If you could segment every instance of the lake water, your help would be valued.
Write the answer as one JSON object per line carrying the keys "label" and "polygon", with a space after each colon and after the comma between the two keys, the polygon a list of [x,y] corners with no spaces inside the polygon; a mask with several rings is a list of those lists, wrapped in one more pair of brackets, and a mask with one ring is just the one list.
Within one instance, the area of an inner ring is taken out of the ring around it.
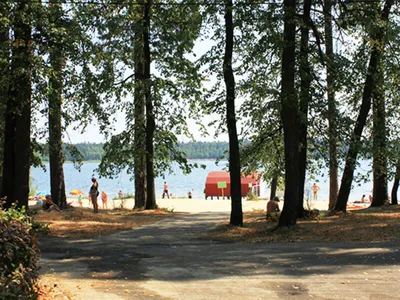
{"label": "lake water", "polygon": [[[125,193],[134,194],[134,182],[130,180],[130,175],[123,171],[116,179],[99,178],[94,170],[98,167],[98,163],[94,162],[88,162],[83,164],[80,170],[77,170],[72,163],[68,163],[64,164],[64,169],[66,189],[67,193],[74,189],[79,189],[86,193],[88,192],[91,185],[91,178],[93,174],[98,178],[100,191],[104,190],[109,196],[109,198],[116,197],[120,189]],[[226,162],[220,162],[217,166],[213,160],[200,160],[195,162],[206,165],[206,169],[193,169],[192,173],[184,176],[177,166],[174,165],[175,174],[165,174],[165,178],[155,178],[156,197],[161,197],[164,180],[169,184],[169,191],[175,197],[186,197],[188,192],[192,191],[194,199],[202,199],[204,196],[203,192],[207,175],[211,171],[223,170],[226,166]],[[32,186],[37,187],[37,191],[49,192],[50,188],[50,184],[49,171],[45,172],[40,168],[31,168],[31,175],[33,182]],[[320,186],[319,197],[320,200],[327,200],[329,193],[329,182],[325,171],[325,176],[319,175],[313,179],[309,179],[306,184],[306,190],[311,189],[311,185],[315,182]],[[352,191],[348,200],[359,200],[363,194],[368,195],[372,194],[371,174],[368,183],[359,184],[354,183]],[[365,173],[370,169],[369,162],[365,161],[361,163],[361,166],[355,171]],[[268,189],[264,191],[268,196],[270,194]],[[390,182],[389,187],[389,193],[392,186]]]}
{"label": "lake water", "polygon": [[[104,191],[108,194],[109,198],[116,197],[120,189],[125,193],[134,194],[134,181],[130,181],[131,175],[123,172],[115,179],[100,178],[94,170],[98,167],[98,163],[94,162],[84,162],[80,170],[77,170],[72,163],[64,163],[64,170],[66,189],[67,193],[74,189],[79,189],[86,193],[88,192],[92,184],[91,179],[94,174],[98,179],[100,191]],[[186,197],[188,192],[192,190],[193,198],[204,198],[203,192],[207,175],[211,171],[223,170],[226,166],[226,162],[220,162],[217,166],[213,160],[200,160],[198,161],[192,161],[206,166],[206,169],[193,169],[191,174],[185,176],[178,167],[174,165],[173,168],[175,174],[165,174],[165,178],[160,177],[155,179],[156,196],[161,197],[163,189],[164,180],[168,183],[169,191],[175,197]],[[32,186],[37,187],[37,191],[49,192],[50,188],[50,182],[49,171],[45,172],[40,168],[31,168],[31,176],[33,180]],[[48,171],[48,165],[46,167]]]}

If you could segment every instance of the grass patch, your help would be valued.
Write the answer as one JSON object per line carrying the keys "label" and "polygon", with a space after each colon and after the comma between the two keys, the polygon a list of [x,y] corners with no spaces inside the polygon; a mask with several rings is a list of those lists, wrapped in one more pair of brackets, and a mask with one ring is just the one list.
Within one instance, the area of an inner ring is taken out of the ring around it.
{"label": "grass patch", "polygon": [[224,241],[248,243],[269,242],[371,242],[394,241],[400,241],[400,208],[397,206],[384,206],[377,208],[370,208],[348,212],[347,214],[340,214],[333,216],[329,216],[323,212],[318,220],[298,220],[297,225],[292,228],[281,228],[272,232],[278,223],[273,223],[267,224],[265,220],[265,212],[257,211],[249,212],[244,214],[244,227],[238,227],[231,226],[227,223],[221,225],[215,229],[202,236],[202,239],[207,239]]}
{"label": "grass patch", "polygon": [[167,210],[158,209],[154,210],[127,210],[123,209],[111,210],[100,210],[98,214],[94,214],[90,208],[71,208],[60,213],[54,212],[48,213],[40,210],[33,216],[34,221],[48,225],[48,236],[67,238],[80,238],[95,237],[107,235],[120,231],[131,229],[140,226],[153,223],[161,220],[165,218],[173,217],[175,214]]}

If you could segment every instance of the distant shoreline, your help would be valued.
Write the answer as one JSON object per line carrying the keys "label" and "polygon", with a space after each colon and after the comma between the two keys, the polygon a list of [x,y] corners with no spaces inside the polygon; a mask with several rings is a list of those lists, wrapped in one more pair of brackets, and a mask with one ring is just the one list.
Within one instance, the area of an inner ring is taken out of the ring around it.
{"label": "distant shoreline", "polygon": [[[220,158],[188,158],[188,161],[215,161]],[[100,160],[83,160],[82,163],[99,163],[102,161]],[[64,160],[64,164],[73,164],[74,162],[70,160],[66,160],[65,162]],[[45,163],[49,163],[49,161],[47,160],[42,160],[44,164]],[[227,162],[227,160],[221,160],[218,162]]]}

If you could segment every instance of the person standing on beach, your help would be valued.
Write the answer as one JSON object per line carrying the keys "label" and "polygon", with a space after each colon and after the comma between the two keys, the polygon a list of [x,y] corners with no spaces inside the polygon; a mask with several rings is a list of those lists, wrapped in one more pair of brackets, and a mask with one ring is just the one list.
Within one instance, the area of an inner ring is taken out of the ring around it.
{"label": "person standing on beach", "polygon": [[320,189],[320,187],[314,183],[312,187],[313,195],[313,200],[317,200],[318,198],[318,192]]}
{"label": "person standing on beach", "polygon": [[168,186],[169,185],[165,182],[164,181],[164,186],[163,191],[162,198],[163,200],[166,193],[168,199],[169,199]]}
{"label": "person standing on beach", "polygon": [[93,205],[94,211],[94,213],[98,213],[98,207],[97,198],[99,194],[98,186],[99,186],[96,178],[94,177],[93,176],[91,180],[93,184],[92,185],[89,192],[91,200]]}

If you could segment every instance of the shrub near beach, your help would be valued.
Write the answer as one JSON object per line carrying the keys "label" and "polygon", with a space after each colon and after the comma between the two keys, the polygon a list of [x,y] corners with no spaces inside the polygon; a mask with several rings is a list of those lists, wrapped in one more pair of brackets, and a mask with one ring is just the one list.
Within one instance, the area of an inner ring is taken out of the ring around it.
{"label": "shrub near beach", "polygon": [[0,299],[37,299],[38,295],[38,268],[37,264],[39,257],[39,250],[36,243],[35,237],[33,236],[31,219],[26,213],[24,208],[20,210],[12,208],[6,211],[2,211],[0,206]]}

